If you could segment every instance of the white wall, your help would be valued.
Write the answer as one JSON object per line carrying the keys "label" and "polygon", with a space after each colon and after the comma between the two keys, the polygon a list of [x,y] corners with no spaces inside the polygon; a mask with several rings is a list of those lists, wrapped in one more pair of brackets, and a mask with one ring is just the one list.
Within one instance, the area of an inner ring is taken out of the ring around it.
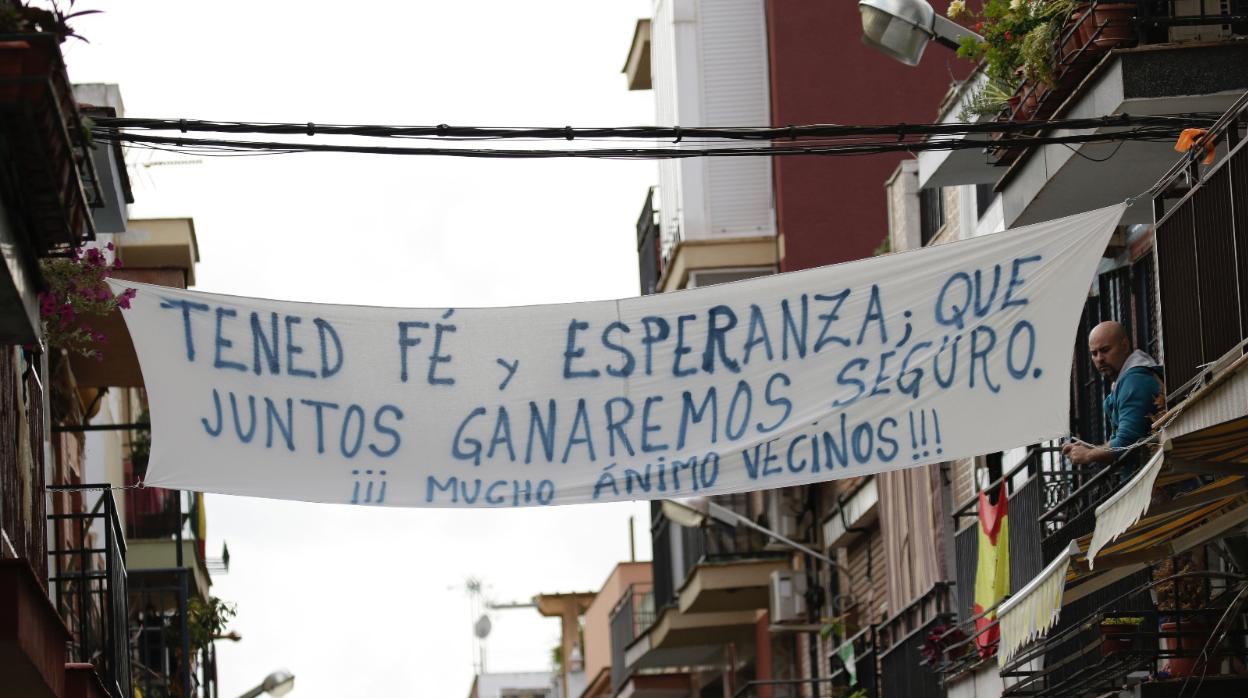
{"label": "white wall", "polygon": [[[652,22],[651,55],[657,124],[672,126],[745,126],[770,124],[766,23],[762,3],[757,0],[655,0]],[[699,158],[660,161],[661,221],[665,239],[665,255],[678,239],[702,240],[715,238],[774,235],[776,231],[770,158]]]}

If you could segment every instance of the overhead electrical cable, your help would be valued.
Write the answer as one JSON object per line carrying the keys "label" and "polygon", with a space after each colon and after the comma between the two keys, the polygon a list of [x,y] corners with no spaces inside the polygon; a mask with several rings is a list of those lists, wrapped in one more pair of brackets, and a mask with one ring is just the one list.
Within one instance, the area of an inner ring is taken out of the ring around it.
{"label": "overhead electrical cable", "polygon": [[586,158],[601,159],[674,159],[694,157],[807,156],[841,156],[937,150],[982,149],[986,147],[1022,147],[1051,144],[1104,143],[1127,141],[1172,141],[1190,121],[1163,126],[1144,126],[1118,131],[1057,136],[1039,135],[1021,135],[995,142],[978,139],[946,138],[908,141],[895,139],[832,141],[781,143],[767,146],[679,147],[616,147],[560,149],[384,146],[318,143],[276,142],[165,136],[125,132],[105,128],[97,129],[93,135],[97,141],[204,155],[273,154],[304,152],[322,152],[508,159]]}
{"label": "overhead electrical cable", "polygon": [[669,126],[581,127],[491,127],[438,125],[434,126],[408,126],[246,122],[202,120],[98,117],[93,121],[96,132],[123,131],[177,131],[183,133],[206,133],[326,136],[331,135],[388,138],[418,138],[452,140],[601,140],[608,139],[641,140],[666,140],[677,143],[697,139],[775,141],[863,136],[891,136],[899,138],[952,135],[1028,133],[1041,129],[1084,129],[1139,126],[1186,127],[1212,124],[1219,116],[1210,112],[1166,115],[1113,114],[1101,117],[1044,121],[990,121],[978,123],[947,123],[864,125],[821,124],[756,127],[691,127]]}

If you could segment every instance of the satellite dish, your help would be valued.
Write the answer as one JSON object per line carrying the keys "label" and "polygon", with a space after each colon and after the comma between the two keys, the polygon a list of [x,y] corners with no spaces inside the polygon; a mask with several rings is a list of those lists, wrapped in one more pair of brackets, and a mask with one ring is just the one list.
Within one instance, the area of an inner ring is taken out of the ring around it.
{"label": "satellite dish", "polygon": [[481,615],[474,625],[474,633],[478,639],[485,639],[491,631],[492,625],[488,615]]}

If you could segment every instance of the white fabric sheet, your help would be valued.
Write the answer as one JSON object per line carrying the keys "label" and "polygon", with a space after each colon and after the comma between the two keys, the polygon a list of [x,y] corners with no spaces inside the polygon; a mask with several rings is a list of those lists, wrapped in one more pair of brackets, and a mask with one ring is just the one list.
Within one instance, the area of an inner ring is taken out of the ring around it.
{"label": "white fabric sheet", "polygon": [[1097,264],[1124,207],[1120,205],[980,238],[850,263],[675,293],[611,301],[525,307],[411,309],[322,305],[218,295],[136,284],[139,293],[124,316],[136,345],[150,401],[153,440],[147,485],[209,492],[364,505],[443,507],[502,507],[678,497],[790,486],[944,461],[1060,436],[1068,426],[1067,384],[1076,325]]}

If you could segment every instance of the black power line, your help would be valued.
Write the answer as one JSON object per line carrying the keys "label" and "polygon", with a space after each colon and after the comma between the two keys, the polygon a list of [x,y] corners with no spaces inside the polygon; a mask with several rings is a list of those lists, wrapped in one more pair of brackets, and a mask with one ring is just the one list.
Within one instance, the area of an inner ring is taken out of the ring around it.
{"label": "black power line", "polygon": [[893,139],[864,140],[859,138],[837,140],[826,138],[765,146],[686,147],[613,147],[564,149],[373,146],[191,138],[130,133],[99,126],[93,134],[96,140],[178,152],[209,155],[272,154],[307,152],[322,152],[508,159],[587,158],[598,159],[673,159],[699,157],[802,156],[842,156],[937,150],[982,149],[986,147],[1025,147],[1050,144],[1099,143],[1129,141],[1164,141],[1176,139],[1183,128],[1192,124],[1192,120],[1173,120],[1164,125],[1147,125],[1120,131],[1059,136],[1021,135],[999,141],[953,138],[904,141]]}
{"label": "black power line", "polygon": [[434,126],[342,125],[333,124],[244,122],[177,119],[122,118],[100,117],[94,120],[97,132],[121,130],[176,131],[183,133],[212,133],[320,136],[327,135],[455,140],[600,140],[604,139],[667,140],[677,143],[692,139],[775,141],[873,136],[891,136],[900,139],[944,135],[1028,133],[1042,129],[1081,129],[1150,126],[1186,127],[1208,125],[1217,120],[1218,114],[1189,113],[1168,115],[1145,115],[1115,114],[1102,117],[1045,121],[992,121],[980,123],[949,123],[862,125],[819,124],[776,127],[690,127],[670,126],[584,127],[490,127],[438,125]]}

